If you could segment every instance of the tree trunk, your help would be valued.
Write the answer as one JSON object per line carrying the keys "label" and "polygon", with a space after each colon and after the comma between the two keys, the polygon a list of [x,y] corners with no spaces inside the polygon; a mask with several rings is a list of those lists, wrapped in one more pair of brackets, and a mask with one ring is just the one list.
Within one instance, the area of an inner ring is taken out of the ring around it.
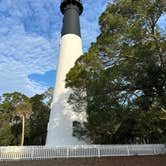
{"label": "tree trunk", "polygon": [[25,116],[23,114],[22,119],[22,133],[21,142],[21,146],[25,145],[24,144],[24,134],[25,122]]}

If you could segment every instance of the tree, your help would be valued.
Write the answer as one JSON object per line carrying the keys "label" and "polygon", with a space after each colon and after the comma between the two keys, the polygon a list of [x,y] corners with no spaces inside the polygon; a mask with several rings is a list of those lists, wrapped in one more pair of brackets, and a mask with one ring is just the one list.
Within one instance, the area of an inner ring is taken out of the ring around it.
{"label": "tree", "polygon": [[[28,145],[45,145],[46,136],[47,132],[47,126],[49,118],[50,108],[49,102],[50,102],[52,94],[51,92],[51,88],[49,88],[49,90],[39,95],[34,95],[34,96],[30,98],[25,95],[18,92],[8,93],[3,94],[0,101],[0,146],[19,145],[21,141],[22,143],[20,144]],[[22,132],[21,130],[22,127]]]}
{"label": "tree", "polygon": [[23,102],[19,103],[16,107],[16,113],[20,116],[18,117],[22,118],[22,133],[21,142],[21,146],[25,145],[24,144],[24,138],[25,124],[25,118],[29,119],[27,118],[29,118],[32,111],[32,107],[31,103],[27,102]]}
{"label": "tree", "polygon": [[127,0],[116,0],[112,3],[108,4],[107,8],[102,14],[99,21],[101,33],[98,37],[96,43],[92,43],[91,47],[88,52],[78,59],[75,65],[67,75],[66,86],[72,88],[73,92],[69,99],[69,103],[73,105],[75,111],[80,111],[80,108],[84,108],[87,114],[87,121],[77,129],[75,134],[77,137],[85,139],[89,137],[92,143],[150,143],[163,142],[166,135],[166,121],[160,119],[163,107],[165,110],[166,96],[166,41],[165,37],[166,33],[159,28],[158,21],[161,16],[165,14],[166,10],[166,4],[165,0],[141,0],[137,1]]}
{"label": "tree", "polygon": [[47,132],[47,127],[49,119],[50,111],[50,106],[45,103],[45,93],[39,95],[38,94],[30,98],[32,105],[32,113],[30,119],[30,139],[28,143],[28,144],[33,145],[45,145]]}
{"label": "tree", "polygon": [[50,106],[51,106],[51,103],[53,98],[53,94],[54,88],[53,87],[49,87],[44,93],[44,100],[45,100],[47,105]]}
{"label": "tree", "polygon": [[[2,119],[0,123],[1,125],[0,135],[2,136],[0,140],[1,145],[18,145],[21,139],[20,140],[21,134],[21,123],[20,119],[16,113],[16,106],[21,102],[27,101],[30,99],[26,96],[18,92],[15,92],[11,93],[7,93],[3,94],[1,98],[2,98],[0,105],[1,114],[0,118]],[[28,126],[25,131],[26,131],[26,138],[28,134],[27,132],[28,130]]]}
{"label": "tree", "polygon": [[10,120],[10,115],[2,110],[0,110],[0,146],[7,146],[11,145],[12,140],[14,139],[13,135],[11,131],[11,127],[9,122]]}

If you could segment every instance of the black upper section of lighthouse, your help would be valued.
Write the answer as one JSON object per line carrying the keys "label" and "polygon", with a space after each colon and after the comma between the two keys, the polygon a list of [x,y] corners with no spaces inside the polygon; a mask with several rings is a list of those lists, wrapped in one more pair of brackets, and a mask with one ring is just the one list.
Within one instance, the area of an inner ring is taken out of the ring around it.
{"label": "black upper section of lighthouse", "polygon": [[83,6],[80,0],[62,0],[60,8],[62,13],[63,15],[64,13],[63,24],[62,32],[61,34],[62,36],[68,34],[75,34],[79,36],[81,36],[80,29],[80,25],[79,16],[82,14],[83,10]]}

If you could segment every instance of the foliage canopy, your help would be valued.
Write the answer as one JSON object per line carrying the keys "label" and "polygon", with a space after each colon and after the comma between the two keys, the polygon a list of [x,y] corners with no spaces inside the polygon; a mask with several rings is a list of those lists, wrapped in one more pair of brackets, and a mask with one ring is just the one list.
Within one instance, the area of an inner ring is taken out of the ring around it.
{"label": "foliage canopy", "polygon": [[166,14],[166,0],[141,0],[137,1],[131,0],[116,0],[112,3],[110,3],[100,17],[99,21],[101,33],[98,37],[96,42],[92,44],[88,52],[79,58],[75,65],[67,75],[66,86],[74,90],[69,99],[69,103],[72,104],[75,111],[87,111],[87,121],[74,130],[76,136],[81,139],[88,139],[93,143],[100,143],[104,144],[117,143],[159,143],[166,142],[166,120],[163,119],[164,114],[163,110],[166,106],[166,31],[158,26],[158,21],[162,16]]}

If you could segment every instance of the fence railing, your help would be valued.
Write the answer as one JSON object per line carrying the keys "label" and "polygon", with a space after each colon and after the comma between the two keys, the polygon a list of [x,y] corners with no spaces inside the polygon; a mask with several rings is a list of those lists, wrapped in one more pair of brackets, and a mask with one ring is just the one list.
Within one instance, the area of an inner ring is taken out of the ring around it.
{"label": "fence railing", "polygon": [[98,157],[119,156],[124,156],[145,155],[153,155],[166,154],[166,146],[162,144],[156,144],[154,145],[83,145],[59,147],[38,146],[21,146],[23,147],[17,146],[13,147],[13,146],[4,147],[0,147],[0,161],[19,160],[41,160],[46,159],[67,158],[79,158]]}

